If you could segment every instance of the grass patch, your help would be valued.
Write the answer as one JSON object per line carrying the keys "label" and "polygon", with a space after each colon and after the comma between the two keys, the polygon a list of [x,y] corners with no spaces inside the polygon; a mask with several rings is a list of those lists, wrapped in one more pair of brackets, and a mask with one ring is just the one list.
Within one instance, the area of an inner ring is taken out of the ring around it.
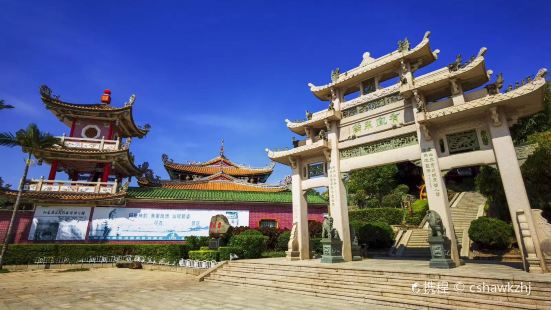
{"label": "grass patch", "polygon": [[0,269],[0,273],[8,273],[11,272],[7,269]]}
{"label": "grass patch", "polygon": [[88,271],[91,269],[89,268],[73,268],[71,269],[61,270],[57,272],[73,272]]}

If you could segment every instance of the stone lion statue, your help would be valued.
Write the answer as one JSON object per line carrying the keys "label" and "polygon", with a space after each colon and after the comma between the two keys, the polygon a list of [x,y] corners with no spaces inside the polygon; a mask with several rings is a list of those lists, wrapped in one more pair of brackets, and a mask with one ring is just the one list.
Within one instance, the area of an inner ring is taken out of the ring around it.
{"label": "stone lion statue", "polygon": [[335,239],[340,240],[340,238],[338,232],[334,227],[333,229],[333,218],[330,216],[325,216],[322,226],[322,239],[328,239],[332,240]]}
{"label": "stone lion statue", "polygon": [[445,228],[444,228],[442,220],[440,216],[436,211],[432,210],[428,210],[427,212],[428,218],[428,222],[431,229],[431,235],[434,236],[445,236]]}

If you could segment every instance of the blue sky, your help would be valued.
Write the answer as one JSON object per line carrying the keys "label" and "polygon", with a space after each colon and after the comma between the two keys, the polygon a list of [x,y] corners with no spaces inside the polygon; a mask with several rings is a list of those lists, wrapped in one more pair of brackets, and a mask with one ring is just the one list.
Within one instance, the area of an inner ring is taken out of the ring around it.
{"label": "blue sky", "polygon": [[[397,41],[407,36],[414,46],[428,29],[432,32],[431,47],[441,49],[440,58],[426,69],[435,70],[452,62],[457,54],[475,55],[482,46],[489,48],[486,55],[488,68],[503,73],[507,83],[521,79],[551,65],[551,6],[548,1],[220,1],[52,1],[0,1],[0,97],[17,108],[0,112],[0,131],[15,131],[34,121],[42,129],[56,135],[70,132],[42,104],[38,92],[40,84],[47,84],[64,100],[81,103],[96,103],[104,88],[112,89],[114,106],[123,104],[131,94],[136,93],[135,118],[139,124],[151,123],[151,132],[145,139],[134,139],[132,148],[138,163],[148,161],[157,174],[166,179],[160,156],[165,152],[176,161],[205,161],[217,155],[221,138],[225,140],[226,156],[237,162],[261,167],[269,163],[264,148],[290,146],[292,133],[285,127],[284,119],[304,118],[304,109],[315,111],[327,107],[310,93],[306,83],[323,84],[329,82],[331,69],[347,70],[358,65],[364,52],[369,51],[374,58],[395,50]],[[23,169],[23,156],[19,149],[1,148],[0,153],[0,176],[15,186]],[[269,182],[277,182],[290,172],[287,167],[278,165]],[[47,176],[48,167],[32,167],[31,177]]]}

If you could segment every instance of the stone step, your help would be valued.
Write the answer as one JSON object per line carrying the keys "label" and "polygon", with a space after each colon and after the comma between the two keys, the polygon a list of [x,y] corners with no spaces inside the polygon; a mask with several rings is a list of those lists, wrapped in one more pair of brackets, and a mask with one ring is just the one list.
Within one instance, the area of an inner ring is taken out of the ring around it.
{"label": "stone step", "polygon": [[[512,281],[507,278],[494,277],[482,275],[471,276],[463,275],[444,275],[422,272],[377,270],[350,268],[326,267],[280,264],[258,263],[252,263],[240,261],[235,261],[223,268],[243,268],[249,270],[254,270],[258,272],[274,271],[281,272],[297,272],[314,274],[318,277],[333,276],[333,275],[342,276],[350,275],[356,277],[379,277],[383,276],[392,279],[420,281],[428,281],[436,278],[441,279],[445,278],[448,282],[459,281],[466,284],[476,284],[481,282],[492,283],[506,283]],[[551,282],[546,282],[531,280],[534,288],[546,291],[551,295]]]}
{"label": "stone step", "polygon": [[[254,279],[305,285],[329,287],[343,289],[349,289],[357,291],[363,291],[367,294],[380,294],[380,292],[392,292],[398,294],[411,294],[411,285],[416,282],[406,281],[397,281],[387,282],[384,278],[356,279],[352,276],[337,278],[320,278],[315,276],[302,274],[282,274],[263,272],[265,273],[249,273],[241,271],[228,270],[219,272],[215,277],[230,278],[230,277],[249,280]],[[495,301],[508,302],[513,301],[518,303],[522,303],[551,306],[551,301],[548,296],[549,291],[537,292],[541,295],[533,295],[527,296],[520,294],[512,293],[508,294],[474,293],[468,291],[460,292],[453,291],[453,285],[456,283],[449,283],[447,296],[458,296],[468,298],[481,298]]]}
{"label": "stone step", "polygon": [[[304,295],[315,296],[327,298],[343,300],[349,303],[358,304],[377,305],[391,307],[395,307],[396,303],[394,300],[386,297],[372,298],[364,298],[356,296],[337,295],[325,292],[320,293],[313,291],[302,291],[292,288],[288,288],[284,286],[274,287],[268,287],[246,283],[240,283],[236,285],[242,286],[270,290],[282,291],[280,292],[296,293]],[[400,305],[402,309],[429,309],[428,306]],[[233,285],[226,281],[208,278],[204,279],[206,281],[224,285]],[[455,309],[453,308],[434,307],[430,309]]]}
{"label": "stone step", "polygon": [[[331,274],[321,275],[318,273],[312,273],[301,271],[285,271],[268,269],[258,270],[259,269],[230,266],[221,270],[217,275],[225,275],[278,280],[284,281],[294,278],[317,282],[321,281],[327,284],[345,284],[348,286],[359,286],[358,290],[365,288],[370,289],[374,287],[383,288],[391,287],[395,289],[405,289],[408,293],[411,289],[411,285],[415,282],[434,281],[440,281],[433,279],[406,279],[391,277],[384,275],[380,275],[360,276],[356,274]],[[544,288],[540,289],[535,287],[529,298],[539,299],[545,298],[551,307],[551,301],[548,296],[551,292],[551,288]],[[472,283],[444,278],[451,286],[459,282],[465,285],[478,284],[478,282]],[[502,300],[506,301],[508,297],[518,297],[518,294],[496,296],[496,300]],[[487,282],[490,284],[502,284],[498,282]],[[476,293],[477,297],[485,294],[483,293]],[[473,293],[465,292],[465,296]]]}
{"label": "stone step", "polygon": [[[279,278],[275,279],[264,279],[260,278],[258,273],[253,273],[246,276],[216,275],[212,275],[212,278],[220,281],[225,281],[230,285],[243,284],[253,285],[273,289],[277,289],[283,286],[287,289],[292,289],[296,292],[310,291],[309,292],[352,297],[358,297],[378,300],[382,297],[389,297],[385,301],[390,301],[394,300],[396,303],[416,306],[427,305],[428,299],[435,307],[467,305],[473,306],[473,298],[451,295],[418,295],[412,294],[406,295],[403,291],[397,290],[391,287],[378,290],[369,290],[365,287],[351,287],[350,285],[342,284],[323,283],[323,280],[311,281],[303,281],[295,277],[284,279]],[[524,309],[537,309],[536,305],[523,303],[518,300],[511,302],[504,300],[500,300],[479,298],[475,299],[476,308],[483,309],[492,309],[498,306],[509,308]],[[538,302],[534,298],[530,302]]]}

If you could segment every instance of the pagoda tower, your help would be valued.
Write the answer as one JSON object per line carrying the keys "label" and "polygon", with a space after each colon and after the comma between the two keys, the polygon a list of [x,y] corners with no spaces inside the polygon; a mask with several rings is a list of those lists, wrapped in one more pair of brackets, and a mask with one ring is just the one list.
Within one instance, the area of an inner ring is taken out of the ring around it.
{"label": "pagoda tower", "polygon": [[306,112],[306,119],[294,121],[286,120],[287,127],[294,133],[306,137],[299,141],[295,139],[291,148],[267,150],[270,159],[292,167],[293,221],[297,226],[298,249],[289,249],[289,253],[300,253],[300,259],[310,258],[305,190],[317,187],[329,187],[329,211],[343,244],[342,251],[345,260],[351,260],[351,245],[346,194],[344,180],[349,172],[358,169],[409,161],[421,166],[424,174],[430,209],[439,215],[450,243],[445,252],[457,266],[461,264],[457,234],[453,226],[447,192],[443,177],[446,170],[477,165],[498,164],[517,240],[522,252],[525,269],[537,272],[548,271],[540,246],[540,237],[534,221],[517,159],[518,148],[513,145],[509,128],[520,118],[542,111],[547,69],[542,69],[536,74],[503,90],[504,83],[503,74],[498,74],[495,82],[487,84],[493,72],[486,69],[485,58],[486,48],[481,48],[476,55],[465,60],[459,55],[452,64],[416,77],[416,71],[436,61],[440,50],[431,50],[428,31],[419,44],[411,47],[407,38],[398,42],[398,48],[390,53],[375,59],[366,51],[359,66],[343,73],[338,69],[331,71],[331,82],[320,86],[309,84],[310,90],[316,98],[328,102],[328,108],[314,113]]}
{"label": "pagoda tower", "polygon": [[[133,137],[142,138],[148,133],[149,125],[140,128],[134,123],[132,111],[135,100],[135,94],[121,107],[115,107],[111,105],[111,90],[105,90],[101,97],[101,103],[95,104],[78,104],[62,101],[59,96],[53,95],[51,89],[44,85],[40,89],[41,98],[46,108],[68,127],[70,133],[59,136],[59,144],[52,147],[33,151],[33,155],[40,161],[51,165],[47,179],[41,178],[26,181],[23,198],[33,202],[60,202],[69,203],[77,201],[101,201],[106,204],[110,201],[121,203],[131,177],[140,176],[143,172],[142,168],[135,165],[134,156],[130,151],[130,144]],[[68,180],[60,180],[58,172],[65,172],[68,176]],[[128,179],[124,187],[122,183],[124,178]]]}

